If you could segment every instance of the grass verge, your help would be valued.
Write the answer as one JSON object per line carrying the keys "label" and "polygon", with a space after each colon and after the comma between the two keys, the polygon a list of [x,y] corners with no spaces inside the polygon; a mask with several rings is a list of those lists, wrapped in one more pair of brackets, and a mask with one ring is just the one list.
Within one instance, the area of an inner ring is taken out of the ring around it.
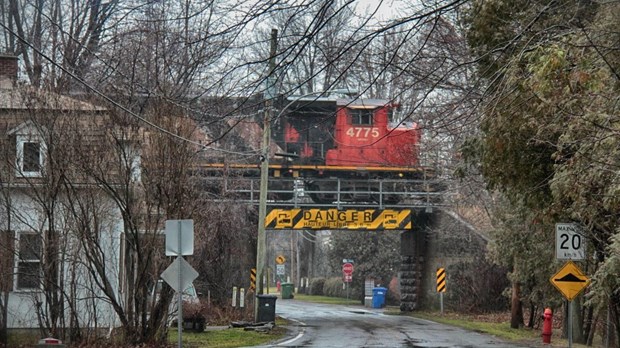
{"label": "grass verge", "polygon": [[473,331],[492,335],[504,339],[514,341],[525,341],[534,340],[540,337],[541,333],[539,331],[525,328],[515,329],[511,328],[509,322],[483,321],[479,321],[473,316],[451,313],[442,315],[438,313],[424,312],[413,312],[411,316],[459,327]]}
{"label": "grass verge", "polygon": [[[260,345],[283,338],[287,332],[286,326],[289,322],[281,318],[276,318],[276,326],[270,331],[266,333],[261,333],[254,331],[245,331],[241,328],[208,329],[204,332],[196,332],[184,331],[182,337],[183,347],[190,348],[201,348],[205,347],[214,348],[245,347]],[[29,329],[10,329],[9,334],[8,347],[33,347],[38,341],[42,337],[39,330]],[[176,327],[171,327],[169,330],[168,340],[171,346],[176,346],[178,339],[178,332]],[[112,341],[103,341],[98,343],[94,343],[90,345],[80,345],[80,347],[110,347],[114,345]],[[142,347],[148,347],[147,344]]]}
{"label": "grass verge", "polygon": [[[492,335],[507,341],[525,343],[531,346],[550,347],[568,347],[568,343],[567,339],[561,339],[561,330],[554,329],[553,332],[550,345],[542,345],[541,329],[536,329],[524,328],[514,329],[510,327],[510,322],[500,316],[492,314],[484,315],[471,315],[455,313],[446,313],[442,315],[436,312],[429,312],[421,311],[411,313],[406,315],[454,326],[481,333]],[[585,348],[588,346],[581,344],[573,343],[571,347],[578,348]],[[391,310],[386,311],[389,314],[401,314],[397,309]],[[594,347],[601,347],[595,344]]]}
{"label": "grass verge", "polygon": [[[265,344],[280,339],[285,336],[287,330],[284,326],[289,323],[285,320],[277,317],[276,325],[271,331],[264,333],[253,331],[246,331],[242,328],[227,328],[219,330],[209,330],[202,332],[183,332],[182,339],[183,343],[183,347],[190,348],[204,348],[202,347],[217,348],[247,347]],[[175,328],[171,328],[169,332],[168,339],[171,344],[176,344],[178,341],[178,332]]]}
{"label": "grass verge", "polygon": [[[246,331],[242,328],[231,328],[220,330],[207,331],[198,333],[194,332],[184,332],[182,337],[183,347],[192,348],[215,347],[219,348],[240,347],[254,346],[264,344],[282,338],[286,332],[285,328],[277,326],[268,333],[261,333],[253,331]],[[178,342],[178,333],[175,331],[170,333],[168,337],[170,343],[174,343]]]}

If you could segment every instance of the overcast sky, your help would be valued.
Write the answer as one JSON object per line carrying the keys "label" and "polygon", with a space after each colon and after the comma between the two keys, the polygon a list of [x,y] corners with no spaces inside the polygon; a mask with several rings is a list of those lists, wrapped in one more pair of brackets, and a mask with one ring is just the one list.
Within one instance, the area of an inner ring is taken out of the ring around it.
{"label": "overcast sky", "polygon": [[374,17],[379,21],[394,18],[402,15],[403,11],[408,5],[402,0],[358,0],[355,2],[357,11],[360,15],[367,15],[373,12],[378,8],[377,12]]}

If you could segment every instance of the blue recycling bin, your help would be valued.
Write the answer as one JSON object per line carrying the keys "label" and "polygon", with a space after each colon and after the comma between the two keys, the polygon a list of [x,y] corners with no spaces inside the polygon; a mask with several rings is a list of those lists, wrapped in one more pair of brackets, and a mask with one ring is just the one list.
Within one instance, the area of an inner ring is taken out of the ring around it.
{"label": "blue recycling bin", "polygon": [[387,288],[381,287],[375,287],[374,289],[373,287],[372,307],[375,308],[381,308],[385,306],[385,299],[387,292]]}

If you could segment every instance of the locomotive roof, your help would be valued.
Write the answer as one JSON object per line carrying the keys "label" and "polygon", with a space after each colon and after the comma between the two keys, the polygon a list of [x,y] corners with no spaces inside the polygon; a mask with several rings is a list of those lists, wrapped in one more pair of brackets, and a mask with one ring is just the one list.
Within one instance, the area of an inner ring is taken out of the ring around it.
{"label": "locomotive roof", "polygon": [[343,106],[354,109],[373,109],[378,107],[382,107],[392,103],[389,99],[371,99],[355,98],[353,99],[339,99],[336,101],[338,106]]}
{"label": "locomotive roof", "polygon": [[394,103],[388,99],[364,98],[356,98],[336,99],[328,97],[301,97],[291,96],[286,99],[292,102],[298,102],[307,106],[312,105],[319,105],[321,104],[326,106],[334,103],[335,102],[337,106],[346,107],[354,109],[372,109]]}

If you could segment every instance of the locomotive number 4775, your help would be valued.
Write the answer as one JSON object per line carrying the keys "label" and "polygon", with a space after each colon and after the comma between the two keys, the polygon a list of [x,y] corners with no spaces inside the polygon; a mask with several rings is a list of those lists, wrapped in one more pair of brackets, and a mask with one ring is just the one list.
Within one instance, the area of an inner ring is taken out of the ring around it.
{"label": "locomotive number 4775", "polygon": [[351,137],[355,137],[357,138],[362,137],[367,138],[370,136],[374,138],[378,138],[380,134],[378,128],[376,127],[350,127],[345,134]]}

